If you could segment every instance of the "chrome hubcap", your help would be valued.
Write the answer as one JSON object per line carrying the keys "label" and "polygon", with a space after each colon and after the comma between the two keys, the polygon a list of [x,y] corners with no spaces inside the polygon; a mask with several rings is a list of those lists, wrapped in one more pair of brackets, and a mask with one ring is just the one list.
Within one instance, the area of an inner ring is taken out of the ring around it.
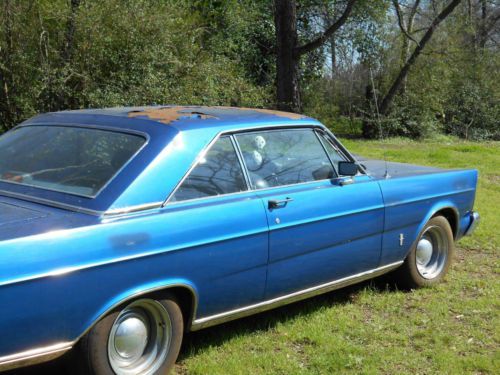
{"label": "chrome hubcap", "polygon": [[416,253],[416,261],[417,269],[421,276],[427,279],[432,279],[438,276],[442,271],[445,265],[448,254],[448,250],[449,246],[446,234],[443,229],[437,226],[433,226],[426,229],[417,244]]}
{"label": "chrome hubcap", "polygon": [[118,375],[144,375],[155,374],[166,358],[170,345],[172,334],[172,327],[169,315],[164,306],[153,300],[145,299],[133,302],[122,311],[116,319],[111,329],[108,341],[108,358],[113,371]]}
{"label": "chrome hubcap", "polygon": [[428,264],[432,256],[433,249],[433,245],[432,244],[428,239],[424,238],[418,242],[416,254],[418,264]]}
{"label": "chrome hubcap", "polygon": [[114,344],[117,354],[124,359],[134,360],[140,357],[146,347],[148,339],[148,329],[147,322],[143,321],[141,316],[132,312],[130,317],[125,317],[119,324],[118,322],[114,340]]}

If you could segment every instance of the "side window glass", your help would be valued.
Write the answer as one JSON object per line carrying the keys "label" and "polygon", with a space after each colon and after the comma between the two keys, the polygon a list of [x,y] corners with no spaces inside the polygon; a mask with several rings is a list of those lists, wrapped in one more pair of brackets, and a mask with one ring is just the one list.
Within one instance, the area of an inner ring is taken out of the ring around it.
{"label": "side window glass", "polygon": [[326,137],[322,134],[318,134],[319,138],[320,137],[321,141],[325,148],[333,164],[336,171],[338,170],[338,162],[342,161],[346,161],[345,159]]}
{"label": "side window glass", "polygon": [[238,192],[247,190],[241,166],[235,150],[229,137],[222,137],[214,144],[206,154],[198,163],[179,187],[172,197],[170,201],[181,201]]}
{"label": "side window glass", "polygon": [[326,179],[335,177],[335,172],[318,138],[312,129],[297,129],[293,130],[276,130],[251,133],[244,133],[236,135],[253,187],[259,189],[276,186],[287,185]]}

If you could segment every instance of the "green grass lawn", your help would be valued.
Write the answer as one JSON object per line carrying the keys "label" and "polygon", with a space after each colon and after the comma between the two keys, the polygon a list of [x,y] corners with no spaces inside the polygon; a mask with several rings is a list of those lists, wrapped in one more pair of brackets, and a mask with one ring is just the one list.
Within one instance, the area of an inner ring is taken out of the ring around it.
{"label": "green grass lawn", "polygon": [[385,153],[387,160],[450,168],[477,168],[480,172],[475,208],[481,213],[481,224],[473,236],[459,241],[454,264],[445,282],[435,288],[403,292],[388,288],[383,280],[368,282],[251,317],[187,335],[176,369],[176,373],[203,374],[293,374],[298,373],[435,374],[480,374],[500,372],[500,304],[499,259],[500,237],[500,143],[474,143],[451,141],[414,142],[398,139],[381,142],[345,141],[345,145],[353,152],[372,158],[382,158]]}

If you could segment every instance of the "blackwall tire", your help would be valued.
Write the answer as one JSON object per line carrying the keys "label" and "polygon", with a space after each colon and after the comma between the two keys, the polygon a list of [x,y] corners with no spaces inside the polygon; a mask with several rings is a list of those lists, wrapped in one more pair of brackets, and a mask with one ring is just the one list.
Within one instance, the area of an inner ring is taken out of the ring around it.
{"label": "blackwall tire", "polygon": [[402,287],[409,289],[433,286],[442,281],[449,269],[454,255],[454,241],[452,229],[447,219],[441,216],[437,216],[430,219],[426,224],[420,233],[417,240],[406,258],[403,264],[395,273],[396,282]]}
{"label": "blackwall tire", "polygon": [[184,328],[182,312],[175,298],[171,296],[165,299],[160,300],[144,298],[133,301],[103,318],[81,339],[76,348],[70,366],[76,372],[80,374],[95,375],[158,375],[168,374],[174,365],[181,347]]}

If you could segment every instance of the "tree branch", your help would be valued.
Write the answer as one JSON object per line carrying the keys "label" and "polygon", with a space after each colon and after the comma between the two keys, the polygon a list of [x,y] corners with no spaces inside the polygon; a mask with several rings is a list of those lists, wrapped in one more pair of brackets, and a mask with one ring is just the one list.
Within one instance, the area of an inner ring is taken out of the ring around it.
{"label": "tree branch", "polygon": [[428,43],[439,24],[451,14],[454,9],[458,6],[461,0],[452,0],[434,19],[429,27],[419,42],[417,46],[408,60],[400,71],[383,100],[378,111],[382,114],[386,115],[395,96],[413,64],[421,53],[427,43]]}
{"label": "tree branch", "polygon": [[500,19],[500,9],[497,9],[497,11],[487,18],[485,24],[485,30],[489,33],[494,28],[496,24]]}
{"label": "tree branch", "polygon": [[[412,41],[418,45],[418,41],[416,40],[412,37],[407,29],[404,24],[404,19],[400,8],[399,1],[397,0],[392,0],[396,13],[399,27],[402,32],[408,39]],[[412,8],[412,15],[415,16],[413,10],[416,8]]]}
{"label": "tree branch", "polygon": [[319,37],[312,41],[301,46],[295,48],[295,52],[297,56],[310,52],[319,47],[327,41],[329,37],[337,31],[340,27],[344,25],[348,18],[352,10],[354,5],[358,0],[349,0],[343,13],[336,22],[335,22],[322,33]]}

